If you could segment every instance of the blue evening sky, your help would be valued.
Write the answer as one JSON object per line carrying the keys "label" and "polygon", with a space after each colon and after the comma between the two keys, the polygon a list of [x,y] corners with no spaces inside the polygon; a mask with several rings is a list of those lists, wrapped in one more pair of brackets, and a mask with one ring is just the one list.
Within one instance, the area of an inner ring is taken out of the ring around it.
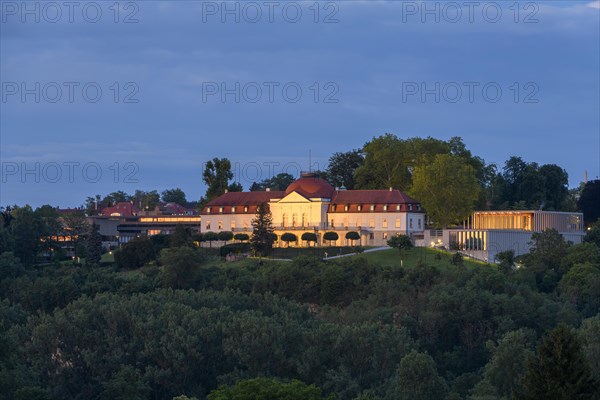
{"label": "blue evening sky", "polygon": [[245,186],[278,173],[308,169],[310,150],[313,168],[324,168],[331,153],[358,148],[373,137],[390,131],[400,137],[427,136],[443,139],[461,135],[470,150],[487,161],[501,165],[513,154],[530,161],[558,164],[567,170],[572,188],[582,181],[586,170],[591,180],[600,174],[600,5],[599,1],[478,2],[347,1],[295,2],[272,1],[240,2],[163,1],[27,2],[1,0],[0,60],[1,64],[0,154],[2,165],[0,205],[17,204],[79,206],[88,195],[181,187],[192,201],[199,199],[206,189],[201,179],[203,162],[214,157],[227,157],[233,162],[237,180]]}

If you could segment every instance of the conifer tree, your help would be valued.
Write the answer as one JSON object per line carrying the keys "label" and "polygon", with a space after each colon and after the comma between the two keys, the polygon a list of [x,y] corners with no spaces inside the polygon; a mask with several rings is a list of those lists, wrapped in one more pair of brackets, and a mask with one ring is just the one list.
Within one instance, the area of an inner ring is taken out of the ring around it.
{"label": "conifer tree", "polygon": [[254,252],[260,256],[266,256],[272,247],[274,240],[274,230],[272,224],[272,217],[268,203],[261,203],[258,207],[256,217],[252,220],[253,232],[251,240],[251,247]]}
{"label": "conifer tree", "polygon": [[99,266],[101,258],[102,252],[102,240],[101,236],[99,232],[99,226],[95,223],[90,226],[85,245],[86,245],[86,266]]}

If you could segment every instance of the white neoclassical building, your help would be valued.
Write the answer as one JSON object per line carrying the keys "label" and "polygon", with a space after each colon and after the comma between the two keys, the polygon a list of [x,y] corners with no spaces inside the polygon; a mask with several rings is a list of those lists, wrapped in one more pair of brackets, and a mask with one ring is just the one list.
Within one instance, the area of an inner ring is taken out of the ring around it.
{"label": "white neoclassical building", "polygon": [[338,232],[339,238],[335,245],[359,244],[346,240],[346,232],[353,231],[359,233],[361,246],[375,246],[384,245],[389,237],[396,234],[406,234],[416,239],[422,238],[424,227],[424,214],[419,203],[397,189],[381,190],[341,190],[333,188],[329,183],[312,173],[303,173],[301,177],[295,181],[284,191],[238,192],[228,192],[206,204],[202,211],[202,231],[231,231],[235,233],[252,233],[251,221],[255,216],[258,206],[262,203],[268,203],[271,210],[275,232],[278,236],[287,232],[295,234],[298,239],[298,245],[307,245],[300,240],[304,232],[316,233],[319,244],[323,243],[323,233],[330,231]]}

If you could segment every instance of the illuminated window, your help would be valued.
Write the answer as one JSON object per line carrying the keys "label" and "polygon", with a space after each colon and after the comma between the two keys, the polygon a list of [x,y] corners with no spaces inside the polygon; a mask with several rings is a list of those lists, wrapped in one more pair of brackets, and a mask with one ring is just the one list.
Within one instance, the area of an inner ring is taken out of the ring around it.
{"label": "illuminated window", "polygon": [[395,222],[395,226],[396,228],[400,228],[401,224],[401,222],[399,218],[397,218]]}
{"label": "illuminated window", "polygon": [[331,226],[333,229],[334,225],[334,219],[331,219]]}
{"label": "illuminated window", "polygon": [[383,240],[388,239],[388,233],[386,232],[383,233],[383,239],[385,239]]}
{"label": "illuminated window", "polygon": [[383,219],[382,223],[382,227],[385,228],[389,227],[388,226],[387,221],[387,219]]}
{"label": "illuminated window", "polygon": [[211,211],[211,207],[207,207],[206,211],[207,209],[207,213],[210,213]]}
{"label": "illuminated window", "polygon": [[219,213],[222,213],[223,211],[223,207],[219,207]]}
{"label": "illuminated window", "polygon": [[231,210],[232,213],[235,213],[236,211],[236,207],[232,207]]}
{"label": "illuminated window", "polygon": [[386,211],[388,210],[388,206],[386,205],[385,204],[383,208],[385,212]]}
{"label": "illuminated window", "polygon": [[369,222],[369,226],[370,228],[374,228],[374,219],[370,219]]}
{"label": "illuminated window", "polygon": [[375,207],[375,205],[373,204],[370,206],[370,210],[373,211],[374,211]]}
{"label": "illuminated window", "polygon": [[396,211],[400,211],[400,206],[398,203],[396,206]]}
{"label": "illuminated window", "polygon": [[218,224],[218,230],[222,230],[223,229],[223,225],[222,221],[219,221]]}
{"label": "illuminated window", "polygon": [[348,211],[348,205],[345,205],[344,207],[344,211]]}
{"label": "illuminated window", "polygon": [[231,223],[231,230],[233,231],[235,228],[235,220],[232,220]]}
{"label": "illuminated window", "polygon": [[335,212],[336,210],[336,205],[332,205],[332,212]]}
{"label": "illuminated window", "polygon": [[207,221],[206,224],[206,229],[207,231],[211,229],[211,225],[210,221]]}
{"label": "illuminated window", "polygon": [[361,211],[362,210],[362,206],[360,205],[357,206],[358,211]]}
{"label": "illuminated window", "polygon": [[248,212],[248,208],[246,205],[244,208],[244,212]]}

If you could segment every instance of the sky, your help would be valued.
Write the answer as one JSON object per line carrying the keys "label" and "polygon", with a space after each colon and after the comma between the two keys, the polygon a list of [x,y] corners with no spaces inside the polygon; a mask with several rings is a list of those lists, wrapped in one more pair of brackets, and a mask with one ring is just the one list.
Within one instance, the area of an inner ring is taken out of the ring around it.
{"label": "sky", "polygon": [[600,1],[428,1],[128,1],[0,1],[0,205],[21,204],[78,207],[86,197],[116,191],[183,189],[189,200],[198,200],[207,190],[201,178],[204,162],[215,157],[231,159],[235,178],[247,190],[251,183],[284,172],[297,176],[301,170],[325,168],[332,153],[359,148],[374,137],[389,132],[401,137],[462,137],[468,148],[487,162],[501,166],[512,155],[541,164],[557,164],[567,170],[571,188],[583,181],[585,170],[591,180],[600,175]]}

